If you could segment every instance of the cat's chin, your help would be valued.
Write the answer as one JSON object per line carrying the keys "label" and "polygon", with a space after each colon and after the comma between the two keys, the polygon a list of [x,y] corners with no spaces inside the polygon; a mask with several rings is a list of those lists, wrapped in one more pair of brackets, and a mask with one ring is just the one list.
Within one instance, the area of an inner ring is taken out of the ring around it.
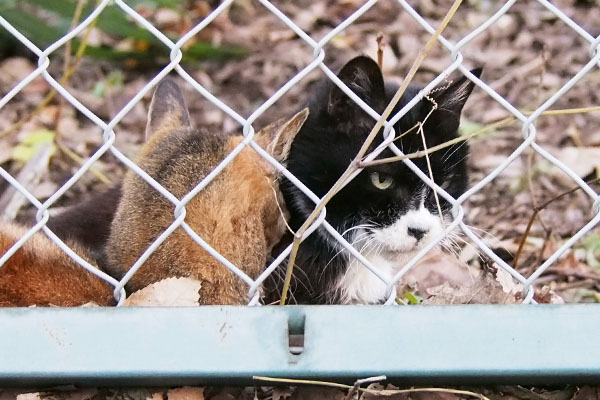
{"label": "cat's chin", "polygon": [[420,242],[410,247],[405,247],[401,249],[394,248],[384,247],[379,251],[381,257],[390,261],[404,261],[408,257],[413,256],[419,249],[423,247]]}

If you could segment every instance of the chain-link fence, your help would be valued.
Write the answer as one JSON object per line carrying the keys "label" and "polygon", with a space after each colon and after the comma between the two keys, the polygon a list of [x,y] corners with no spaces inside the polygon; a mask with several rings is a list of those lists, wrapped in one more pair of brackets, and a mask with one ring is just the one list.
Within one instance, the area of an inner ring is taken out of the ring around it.
{"label": "chain-link fence", "polygon": [[[484,253],[523,285],[524,303],[534,303],[534,286],[542,274],[600,221],[600,200],[595,191],[579,176],[536,142],[536,122],[541,115],[583,78],[600,65],[600,37],[594,37],[547,0],[537,0],[543,7],[566,24],[589,45],[589,61],[538,108],[528,115],[520,111],[489,85],[477,77],[465,66],[462,51],[476,37],[487,30],[511,9],[517,0],[507,1],[483,23],[455,43],[446,39],[406,1],[397,1],[402,9],[439,42],[451,57],[452,62],[397,113],[383,123],[384,144],[366,156],[365,161],[373,160],[387,148],[398,156],[405,156],[395,144],[396,133],[392,127],[416,104],[453,73],[461,73],[492,98],[520,122],[523,139],[519,146],[499,165],[483,179],[473,185],[457,199],[452,197],[409,159],[402,160],[419,178],[452,206],[452,221],[444,227],[444,233],[421,249],[389,279],[379,273],[377,265],[373,265],[326,220],[327,210],[326,204],[256,143],[254,135],[256,121],[296,84],[314,70],[320,70],[376,122],[381,116],[348,88],[324,62],[326,45],[375,5],[377,0],[368,1],[318,41],[310,36],[275,5],[265,0],[259,2],[313,49],[314,59],[246,118],[216,97],[193,77],[181,64],[186,43],[211,23],[232,4],[233,0],[224,1],[175,43],[123,0],[102,0],[86,18],[67,34],[45,49],[40,49],[0,15],[0,25],[38,57],[38,67],[0,99],[0,110],[36,78],[41,76],[74,107],[103,131],[103,144],[77,171],[70,179],[45,201],[40,201],[4,169],[0,168],[1,176],[37,208],[37,223],[0,258],[0,265],[4,264],[35,232],[42,231],[67,254],[84,268],[114,286],[120,305],[125,299],[125,286],[147,259],[175,229],[181,227],[200,245],[248,285],[250,305],[259,305],[261,284],[279,267],[285,264],[293,250],[293,243],[286,247],[255,280],[243,272],[243,268],[228,261],[207,243],[185,222],[185,210],[188,203],[231,163],[244,148],[250,147],[281,172],[315,203],[316,207],[326,205],[303,234],[304,239],[318,228],[324,229],[348,252],[386,284],[387,304],[395,304],[397,283],[433,248],[450,232],[460,230]],[[496,178],[518,157],[528,150],[532,150],[568,175],[594,203],[589,220],[583,227],[528,275],[523,275],[500,257],[464,222],[466,201]],[[131,267],[128,273],[119,281],[97,269],[79,256],[52,232],[46,225],[50,217],[49,210],[92,166],[103,155],[109,152],[171,202],[174,208],[173,222],[152,244]],[[115,139],[118,134],[117,124],[169,73],[176,73],[198,92],[239,124],[244,137],[240,144],[188,194],[179,199],[163,187],[115,146]],[[170,62],[151,80],[108,122],[100,118],[49,74],[50,56],[66,43],[81,34],[107,7],[116,7],[149,32],[170,49]]]}

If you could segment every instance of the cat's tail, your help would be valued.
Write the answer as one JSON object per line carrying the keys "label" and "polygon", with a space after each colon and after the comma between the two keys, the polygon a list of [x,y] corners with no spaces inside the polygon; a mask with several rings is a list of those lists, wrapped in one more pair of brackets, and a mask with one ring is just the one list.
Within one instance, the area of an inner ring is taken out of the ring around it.
{"label": "cat's tail", "polygon": [[[115,301],[112,294],[113,290],[111,285],[83,268],[73,260],[48,238],[43,233],[38,232],[28,239],[0,268],[0,306],[15,306],[19,307],[34,306],[78,306],[90,303],[103,306],[113,305]],[[6,253],[28,230],[24,227],[11,223],[3,223],[0,227],[0,256]],[[74,245],[68,244],[74,251],[87,260],[91,259],[84,250]]]}

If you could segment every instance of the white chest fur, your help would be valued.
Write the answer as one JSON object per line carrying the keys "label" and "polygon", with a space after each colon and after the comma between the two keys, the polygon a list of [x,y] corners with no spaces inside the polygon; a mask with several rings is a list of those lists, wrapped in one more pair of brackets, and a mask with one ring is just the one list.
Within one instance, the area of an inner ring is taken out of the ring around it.
{"label": "white chest fur", "polygon": [[[354,257],[349,256],[348,265],[346,271],[338,281],[336,287],[340,295],[340,301],[344,304],[368,304],[377,303],[384,300],[387,284],[403,265],[421,248],[432,240],[440,236],[443,230],[439,216],[431,214],[427,209],[422,206],[417,210],[412,210],[402,216],[393,224],[387,227],[379,229],[357,229],[354,236],[364,238],[354,245],[378,272],[385,282]],[[418,239],[409,232],[412,228],[425,233]],[[361,246],[362,240],[371,240],[371,244],[367,246]]]}
{"label": "white chest fur", "polygon": [[[385,295],[386,283],[383,281],[360,262],[354,258],[350,261],[345,273],[338,282],[337,288],[339,290],[341,303],[346,304],[370,304],[379,302]],[[390,260],[378,254],[369,254],[364,256],[377,270],[380,275],[388,282],[396,272],[401,263],[397,260]]]}

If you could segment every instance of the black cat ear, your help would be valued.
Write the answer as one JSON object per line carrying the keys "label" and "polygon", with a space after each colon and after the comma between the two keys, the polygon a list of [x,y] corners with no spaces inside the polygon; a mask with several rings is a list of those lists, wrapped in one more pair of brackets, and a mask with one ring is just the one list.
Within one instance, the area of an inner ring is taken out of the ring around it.
{"label": "black cat ear", "polygon": [[[450,132],[454,132],[458,127],[460,120],[460,115],[463,108],[475,85],[475,84],[464,76],[452,83],[447,87],[441,86],[433,90],[431,94],[424,101],[429,102],[433,101],[437,105],[436,109],[432,114],[430,123],[434,125],[444,123],[444,130]],[[482,72],[482,68],[477,68],[470,71],[473,75],[479,78]],[[427,112],[431,111],[431,107],[426,107]]]}
{"label": "black cat ear", "polygon": [[[364,56],[359,56],[348,62],[341,70],[338,74],[338,78],[363,100],[372,107],[379,108],[385,100],[385,93],[384,82],[381,70],[375,61],[368,57]],[[330,115],[334,115],[348,111],[347,106],[356,104],[336,85],[332,84],[329,94],[327,109]]]}
{"label": "black cat ear", "polygon": [[190,117],[182,92],[176,83],[168,78],[164,78],[158,85],[154,93],[150,106],[148,114],[148,120],[145,133],[146,141],[156,132],[166,129],[170,130],[186,127],[191,127]]}

